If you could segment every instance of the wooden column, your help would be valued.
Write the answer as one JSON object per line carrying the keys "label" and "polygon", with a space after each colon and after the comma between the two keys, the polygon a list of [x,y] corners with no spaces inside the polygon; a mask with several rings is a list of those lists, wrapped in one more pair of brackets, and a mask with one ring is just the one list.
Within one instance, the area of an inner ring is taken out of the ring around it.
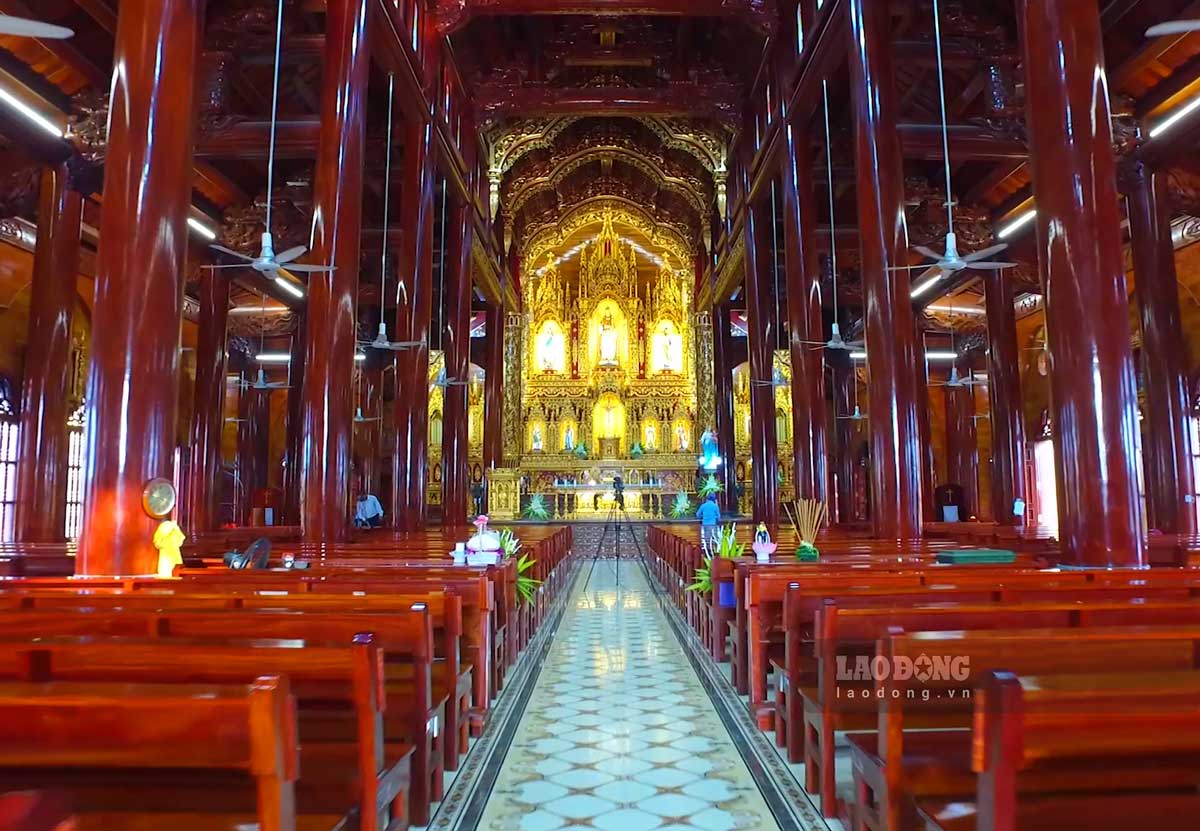
{"label": "wooden column", "polygon": [[1192,466],[1193,450],[1189,425],[1191,410],[1187,376],[1187,353],[1182,329],[1174,250],[1171,237],[1169,196],[1164,177],[1137,163],[1125,178],[1136,293],[1140,313],[1147,424],[1143,449],[1147,505],[1153,527],[1165,533],[1192,534],[1196,533],[1195,484]]}
{"label": "wooden column", "polygon": [[1050,359],[1060,538],[1066,562],[1089,566],[1142,566],[1146,563],[1136,465],[1138,426],[1136,384],[1127,320],[1129,312],[1123,268],[1111,120],[1099,12],[1095,0],[1021,0],[1020,9],[1025,58],[1027,115],[1037,210],[1039,263],[1045,288],[1047,341]]}
{"label": "wooden column", "polygon": [[355,424],[355,451],[357,470],[356,493],[363,492],[378,495],[380,484],[382,415],[383,403],[383,375],[384,351],[370,349],[366,351],[367,360],[359,364],[360,379],[356,399],[356,411],[361,410],[364,420]]}
{"label": "wooden column", "polygon": [[834,411],[838,419],[836,423],[836,493],[837,505],[836,520],[840,523],[850,523],[858,519],[854,503],[854,475],[855,463],[853,451],[856,421],[846,418],[854,412],[856,379],[853,362],[843,356],[838,364],[833,365],[833,381]]}
{"label": "wooden column", "polygon": [[484,471],[504,466],[503,451],[503,391],[504,369],[504,338],[505,322],[503,299],[500,303],[490,305],[487,310],[486,329],[486,355],[484,403],[483,458]]}
{"label": "wooden column", "polygon": [[283,505],[283,525],[300,526],[300,476],[302,467],[305,370],[307,348],[306,325],[306,315],[301,311],[297,316],[296,325],[291,337],[289,373],[290,380],[287,392],[287,428],[286,438]]}
{"label": "wooden column", "polygon": [[786,247],[787,285],[792,381],[794,479],[796,496],[826,501],[828,476],[824,366],[824,351],[811,345],[824,339],[820,262],[818,258],[817,217],[811,173],[811,161],[806,132],[789,122],[786,126],[786,154],[782,178],[784,239]]}
{"label": "wooden column", "polygon": [[151,542],[156,523],[141,506],[147,480],[173,476],[179,373],[179,349],[192,163],[193,90],[198,38],[199,0],[124,0],[119,7],[115,42],[99,246],[96,262],[91,361],[87,392],[84,518],[76,569],[82,575],[136,575],[156,572],[158,553]]}
{"label": "wooden column", "polygon": [[[446,312],[443,342],[447,379],[466,382],[469,376],[471,302],[473,290],[471,251],[474,233],[471,207],[465,204],[457,204],[447,215],[447,240],[444,271]],[[468,407],[469,391],[465,383],[450,383],[444,391],[443,440],[442,458],[443,476],[442,494],[443,526],[459,527],[467,524],[467,503],[470,486]]]}
{"label": "wooden column", "polygon": [[921,447],[921,476],[923,517],[937,517],[935,502],[936,461],[934,455],[930,417],[929,382],[929,371],[923,330],[919,328],[915,334],[915,344],[917,359],[916,368],[918,413]]}
{"label": "wooden column", "polygon": [[313,192],[313,225],[311,262],[334,267],[335,271],[311,274],[308,287],[302,452],[300,476],[303,538],[306,542],[340,542],[348,538],[351,503],[353,405],[353,372],[356,349],[356,301],[359,263],[368,75],[367,0],[337,0],[327,5],[320,117],[321,124]]}
{"label": "wooden column", "polygon": [[773,219],[767,206],[747,204],[745,212],[745,259],[744,280],[748,325],[748,347],[751,383],[750,394],[751,418],[750,432],[753,497],[753,518],[755,522],[763,522],[773,529],[778,526],[778,465],[773,378],[777,322],[774,318],[774,286],[772,237],[770,225]]}
{"label": "wooden column", "polygon": [[68,396],[70,380],[71,327],[79,268],[82,196],[71,188],[66,164],[46,168],[42,174],[38,212],[38,230],[30,299],[28,335],[22,382],[16,486],[15,538],[19,542],[58,542],[64,538],[68,457]]}
{"label": "wooden column", "polygon": [[715,304],[713,312],[714,342],[714,378],[715,426],[719,448],[723,461],[719,476],[724,486],[724,504],[727,511],[736,512],[738,505],[736,493],[736,454],[732,376],[733,366],[733,338],[731,324],[731,310],[727,301]]}
{"label": "wooden column", "polygon": [[889,270],[907,262],[908,242],[905,215],[903,161],[898,131],[890,13],[888,0],[849,0],[851,40],[851,95],[855,120],[857,187],[869,377],[871,453],[871,510],[874,535],[879,538],[906,540],[922,536],[922,465],[916,369],[917,357],[909,272]]}
{"label": "wooden column", "polygon": [[[973,515],[977,516],[979,511],[978,474],[978,453],[977,432],[975,426],[975,405],[974,388],[968,386],[943,387],[946,417],[947,468],[949,481],[962,487],[966,516],[960,518],[964,520]],[[969,363],[960,360],[958,366],[959,376],[969,378],[972,371]]]}
{"label": "wooden column", "polygon": [[989,342],[988,363],[988,400],[990,416],[992,453],[991,470],[992,511],[994,520],[1003,525],[1024,524],[1013,512],[1014,501],[1019,498],[1026,501],[1024,420],[1020,381],[1020,352],[1018,346],[1012,281],[1008,271],[998,271],[985,277],[985,296]]}
{"label": "wooden column", "polygon": [[393,483],[392,514],[394,527],[399,531],[424,529],[426,518],[426,482],[428,471],[429,354],[427,345],[431,323],[433,230],[435,179],[435,154],[431,142],[431,128],[423,122],[414,122],[406,126],[401,204],[401,225],[404,235],[400,251],[396,301],[396,339],[407,341],[420,341],[427,346],[397,353],[395,361],[397,395],[394,403],[395,445],[393,452]]}
{"label": "wooden column", "polygon": [[237,520],[240,525],[252,525],[254,494],[268,485],[269,460],[270,391],[247,387],[240,392],[237,439],[237,468],[240,485]]}
{"label": "wooden column", "polygon": [[201,269],[199,291],[199,312],[194,403],[190,434],[190,462],[188,466],[188,530],[193,534],[215,530],[218,525],[222,438],[224,423],[227,359],[227,329],[230,294],[230,286],[227,270]]}

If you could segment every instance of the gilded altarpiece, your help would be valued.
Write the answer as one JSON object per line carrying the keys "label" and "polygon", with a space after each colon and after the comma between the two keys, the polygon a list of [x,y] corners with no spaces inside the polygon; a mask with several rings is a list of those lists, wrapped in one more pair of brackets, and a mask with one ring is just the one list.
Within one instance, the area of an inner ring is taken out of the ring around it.
{"label": "gilded altarpiece", "polygon": [[600,485],[621,474],[637,502],[638,491],[674,492],[693,490],[700,432],[708,426],[697,410],[697,363],[707,360],[711,400],[711,327],[707,334],[707,358],[697,356],[698,345],[686,270],[677,270],[669,257],[655,257],[620,238],[609,215],[605,215],[598,235],[578,249],[578,274],[566,274],[566,266],[551,256],[544,263],[527,263],[525,342],[522,356],[520,464],[530,492],[550,492],[565,485]]}

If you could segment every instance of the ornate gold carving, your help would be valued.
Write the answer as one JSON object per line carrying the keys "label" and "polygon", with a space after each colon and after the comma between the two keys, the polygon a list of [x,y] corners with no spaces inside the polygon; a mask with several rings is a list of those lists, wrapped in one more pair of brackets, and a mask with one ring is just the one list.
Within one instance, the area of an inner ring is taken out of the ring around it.
{"label": "ornate gold carving", "polygon": [[661,249],[676,263],[684,264],[692,261],[693,248],[676,229],[662,225],[640,205],[612,197],[600,197],[580,204],[565,213],[558,222],[545,226],[529,237],[522,256],[522,272],[533,268],[544,259],[547,254],[561,247],[566,239],[585,227],[602,222],[605,215],[610,215],[614,222],[631,228],[649,240],[651,244]]}

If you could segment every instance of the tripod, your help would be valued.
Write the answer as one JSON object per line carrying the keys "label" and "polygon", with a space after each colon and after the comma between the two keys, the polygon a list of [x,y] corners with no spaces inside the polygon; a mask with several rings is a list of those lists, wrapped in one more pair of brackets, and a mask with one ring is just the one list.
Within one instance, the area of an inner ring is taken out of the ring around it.
{"label": "tripod", "polygon": [[594,559],[599,559],[603,551],[605,541],[611,529],[613,533],[613,545],[614,559],[621,560],[621,534],[623,528],[634,543],[640,559],[645,557],[639,540],[626,511],[622,500],[616,500],[610,509],[594,554]]}

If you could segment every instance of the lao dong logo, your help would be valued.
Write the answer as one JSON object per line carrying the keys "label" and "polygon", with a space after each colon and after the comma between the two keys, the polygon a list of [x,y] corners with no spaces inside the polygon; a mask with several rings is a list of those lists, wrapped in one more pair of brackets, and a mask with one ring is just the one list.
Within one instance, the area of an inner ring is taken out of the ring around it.
{"label": "lao dong logo", "polygon": [[970,676],[969,655],[930,655],[922,654],[914,659],[908,656],[856,656],[852,663],[849,656],[842,655],[837,657],[837,681],[908,681],[914,679],[922,683],[939,682],[964,682]]}

